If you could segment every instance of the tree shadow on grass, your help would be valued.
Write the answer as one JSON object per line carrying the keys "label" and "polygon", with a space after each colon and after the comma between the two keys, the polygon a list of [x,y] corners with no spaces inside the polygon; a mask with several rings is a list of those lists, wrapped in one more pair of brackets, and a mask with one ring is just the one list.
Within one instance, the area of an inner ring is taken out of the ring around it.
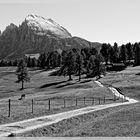
{"label": "tree shadow on grass", "polygon": [[[78,82],[80,81],[77,81],[73,83],[74,82],[69,82],[62,85],[57,86],[56,88],[62,88],[68,86],[75,85],[76,84],[81,84],[79,86],[80,88],[82,83],[83,84],[91,81],[91,78],[90,80],[86,80],[82,81]],[[79,85],[77,85],[77,86],[78,86]]]}
{"label": "tree shadow on grass", "polygon": [[[39,89],[46,88],[52,86],[59,85],[57,87],[55,88],[62,88],[66,86],[70,86],[75,84],[79,82],[80,81],[75,82],[75,83],[68,81],[59,81],[61,82],[57,82],[45,84],[38,88],[41,88]],[[85,82],[90,82],[92,80],[85,80],[83,81],[82,81],[78,84],[87,83]],[[60,85],[58,84],[62,84],[64,85]],[[66,83],[64,84],[62,83]]]}
{"label": "tree shadow on grass", "polygon": [[62,88],[66,86],[74,85],[76,83],[68,83],[55,87],[58,88]]}
{"label": "tree shadow on grass", "polygon": [[138,74],[134,74],[140,76],[140,73],[136,73]]}
{"label": "tree shadow on grass", "polygon": [[67,82],[65,81],[60,81],[62,82],[57,82],[45,84],[40,87],[40,88],[44,88],[56,85]]}
{"label": "tree shadow on grass", "polygon": [[91,81],[91,79],[87,80],[86,80],[79,82],[82,83],[86,83]]}

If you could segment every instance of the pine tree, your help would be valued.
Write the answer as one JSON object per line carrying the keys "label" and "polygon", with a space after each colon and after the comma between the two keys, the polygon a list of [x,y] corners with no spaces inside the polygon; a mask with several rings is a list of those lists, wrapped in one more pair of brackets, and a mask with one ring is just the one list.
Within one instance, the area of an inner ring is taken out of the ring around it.
{"label": "pine tree", "polygon": [[31,58],[29,56],[26,61],[27,61],[27,67],[32,67],[31,60]]}
{"label": "pine tree", "polygon": [[130,61],[133,57],[133,48],[131,44],[132,43],[127,43],[126,46],[128,59],[129,61],[130,63]]}
{"label": "pine tree", "polygon": [[103,58],[101,54],[97,55],[96,55],[95,61],[96,69],[96,76],[98,76],[98,78],[101,78],[101,74],[105,75],[105,70],[106,72],[105,66],[103,64],[104,59]]}
{"label": "pine tree", "polygon": [[96,76],[95,71],[96,67],[95,62],[95,55],[91,55],[88,61],[87,60],[88,64],[87,62],[86,73],[87,77],[92,77]]}
{"label": "pine tree", "polygon": [[24,60],[21,60],[18,65],[16,72],[17,77],[18,81],[17,79],[18,84],[20,82],[22,82],[22,85],[21,90],[25,89],[24,88],[24,82],[29,82],[30,80],[29,73],[28,75],[27,65]]}
{"label": "pine tree", "polygon": [[67,75],[69,76],[69,81],[72,80],[72,75],[74,72],[74,70],[75,66],[74,68],[75,64],[75,57],[72,51],[71,50],[68,54],[66,53],[64,54],[62,62],[62,65],[60,69],[60,74]]}
{"label": "pine tree", "polygon": [[114,61],[114,50],[112,46],[111,46],[109,50],[109,57],[110,63],[113,63]]}
{"label": "pine tree", "polygon": [[79,80],[80,82],[81,78],[81,74],[83,70],[83,59],[81,54],[77,54],[75,67],[75,71],[78,72]]}
{"label": "pine tree", "polygon": [[101,78],[101,74],[104,74],[105,76],[105,66],[103,65],[103,61],[104,61],[102,56],[99,54],[97,55],[91,55],[91,57],[90,57],[87,69],[88,69],[87,72],[87,77],[92,77],[99,76],[97,77]]}
{"label": "pine tree", "polygon": [[120,60],[124,61],[122,62],[125,63],[127,59],[127,50],[125,45],[122,45],[120,48]]}
{"label": "pine tree", "polygon": [[40,54],[40,55],[38,59],[38,66],[42,69],[46,68],[45,67],[46,61],[46,55],[47,54],[44,53]]}
{"label": "pine tree", "polygon": [[37,67],[37,62],[36,58],[32,58],[31,61],[31,66],[33,67]]}
{"label": "pine tree", "polygon": [[114,55],[113,62],[116,63],[118,62],[119,54],[118,44],[115,42],[113,47],[114,51]]}
{"label": "pine tree", "polygon": [[107,65],[109,58],[109,45],[104,43],[104,45],[103,43],[100,51],[100,52],[104,58]]}
{"label": "pine tree", "polygon": [[135,59],[135,66],[140,65],[140,44],[136,43],[134,45]]}

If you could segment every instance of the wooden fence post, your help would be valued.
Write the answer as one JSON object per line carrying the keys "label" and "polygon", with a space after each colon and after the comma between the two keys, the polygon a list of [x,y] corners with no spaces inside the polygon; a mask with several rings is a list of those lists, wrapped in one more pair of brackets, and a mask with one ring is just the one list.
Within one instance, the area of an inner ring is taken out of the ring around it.
{"label": "wooden fence post", "polygon": [[11,115],[11,99],[9,99],[9,104],[8,117],[12,116]]}
{"label": "wooden fence post", "polygon": [[66,101],[64,97],[64,109],[66,106]]}
{"label": "wooden fence post", "polygon": [[100,96],[99,98],[99,105],[100,103]]}
{"label": "wooden fence post", "polygon": [[104,104],[105,102],[105,96],[104,98]]}
{"label": "wooden fence post", "polygon": [[32,100],[32,114],[33,112],[33,98]]}
{"label": "wooden fence post", "polygon": [[94,105],[94,96],[92,100],[92,105]]}
{"label": "wooden fence post", "polygon": [[50,112],[50,99],[48,99],[48,109]]}
{"label": "wooden fence post", "polygon": [[84,98],[84,106],[85,104],[85,96]]}
{"label": "wooden fence post", "polygon": [[114,94],[114,101],[116,101],[116,96]]}
{"label": "wooden fence post", "polygon": [[76,107],[77,105],[77,97],[76,99]]}

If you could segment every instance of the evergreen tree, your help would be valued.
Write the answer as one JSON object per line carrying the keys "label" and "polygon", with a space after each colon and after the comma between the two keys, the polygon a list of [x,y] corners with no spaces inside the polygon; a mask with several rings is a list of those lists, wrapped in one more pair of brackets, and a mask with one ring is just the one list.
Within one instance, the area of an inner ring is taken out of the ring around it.
{"label": "evergreen tree", "polygon": [[15,61],[14,59],[13,66],[17,66],[18,62],[17,58]]}
{"label": "evergreen tree", "polygon": [[131,43],[127,43],[126,46],[128,59],[130,61],[133,57],[133,49]]}
{"label": "evergreen tree", "polygon": [[79,81],[81,80],[81,74],[83,70],[83,59],[81,54],[77,54],[75,67],[76,74],[78,71]]}
{"label": "evergreen tree", "polygon": [[104,58],[107,65],[109,58],[109,49],[110,49],[108,44],[104,44],[106,43],[102,44],[102,46],[100,52]]}
{"label": "evergreen tree", "polygon": [[62,65],[60,69],[60,74],[68,75],[69,77],[69,81],[72,80],[72,75],[74,72],[74,67],[75,69],[74,65],[75,67],[75,57],[73,52],[71,50],[69,53],[64,55],[63,58]]}
{"label": "evergreen tree", "polygon": [[57,59],[57,66],[60,67],[62,62],[62,57],[59,53]]}
{"label": "evergreen tree", "polygon": [[104,59],[103,59],[102,55],[99,54],[95,56],[93,55],[91,56],[89,60],[88,67],[89,70],[87,72],[87,77],[92,77],[99,76],[97,77],[101,78],[101,74],[104,74],[105,76],[105,66],[103,64]]}
{"label": "evergreen tree", "polygon": [[28,75],[27,65],[24,60],[21,60],[18,65],[16,72],[17,77],[18,81],[17,79],[18,84],[20,82],[22,82],[22,85],[21,90],[25,89],[24,88],[24,82],[29,82],[30,80],[29,73]]}
{"label": "evergreen tree", "polygon": [[98,51],[94,48],[90,48],[90,55],[97,55],[98,53]]}
{"label": "evergreen tree", "polygon": [[87,77],[95,77],[96,76],[95,71],[96,71],[95,68],[96,70],[95,59],[95,55],[91,55],[88,61],[86,69],[87,70],[86,73]]}
{"label": "evergreen tree", "polygon": [[109,59],[112,64],[114,61],[114,50],[112,46],[111,46],[109,50]]}
{"label": "evergreen tree", "polygon": [[37,60],[34,58],[32,58],[31,61],[31,66],[33,67],[37,67]]}
{"label": "evergreen tree", "polygon": [[32,67],[31,58],[29,56],[26,60],[27,66],[28,67]]}
{"label": "evergreen tree", "polygon": [[120,48],[120,60],[124,61],[122,62],[125,63],[127,59],[127,50],[125,45],[122,45]]}
{"label": "evergreen tree", "polygon": [[97,76],[99,77],[97,78],[101,78],[101,74],[105,75],[105,70],[106,72],[105,67],[103,64],[104,59],[103,58],[101,54],[97,55],[96,56],[95,61],[96,71],[95,69],[96,73],[95,71],[96,75]]}
{"label": "evergreen tree", "polygon": [[44,53],[40,54],[40,55],[38,59],[38,66],[42,69],[44,69],[46,65],[45,66],[46,62],[46,55],[47,54]]}
{"label": "evergreen tree", "polygon": [[134,45],[135,59],[135,65],[140,65],[140,44],[139,43],[135,43]]}
{"label": "evergreen tree", "polygon": [[115,42],[113,47],[114,53],[113,57],[114,55],[113,59],[113,62],[116,63],[118,62],[119,56],[119,51],[118,44]]}

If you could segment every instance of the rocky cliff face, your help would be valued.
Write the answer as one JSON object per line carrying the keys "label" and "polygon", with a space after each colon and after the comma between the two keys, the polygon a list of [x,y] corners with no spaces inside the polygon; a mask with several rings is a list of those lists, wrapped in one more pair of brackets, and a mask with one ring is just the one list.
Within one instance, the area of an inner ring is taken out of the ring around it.
{"label": "rocky cliff face", "polygon": [[10,24],[10,25],[6,27],[5,31],[1,34],[0,39],[0,58],[4,58],[5,57],[9,54],[14,53],[16,50],[16,46],[18,46],[19,36],[18,27],[16,25],[12,24]]}
{"label": "rocky cliff face", "polygon": [[80,38],[76,37],[72,37],[70,33],[64,28],[55,22],[51,19],[46,19],[42,17],[35,15],[28,15],[19,27],[13,24],[8,25],[5,30],[1,35],[0,38],[0,59],[4,58],[11,59],[19,58],[25,55],[26,54],[40,53],[46,51],[44,52],[53,51],[59,49],[65,50],[67,49],[74,48],[93,47],[97,47],[101,45],[98,43],[92,43]]}

